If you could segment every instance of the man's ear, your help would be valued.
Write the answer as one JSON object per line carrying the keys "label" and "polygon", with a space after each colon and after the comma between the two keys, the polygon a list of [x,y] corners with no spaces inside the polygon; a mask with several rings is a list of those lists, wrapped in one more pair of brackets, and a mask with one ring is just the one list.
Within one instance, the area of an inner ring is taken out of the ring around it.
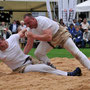
{"label": "man's ear", "polygon": [[2,35],[0,35],[0,39],[3,40],[5,40]]}

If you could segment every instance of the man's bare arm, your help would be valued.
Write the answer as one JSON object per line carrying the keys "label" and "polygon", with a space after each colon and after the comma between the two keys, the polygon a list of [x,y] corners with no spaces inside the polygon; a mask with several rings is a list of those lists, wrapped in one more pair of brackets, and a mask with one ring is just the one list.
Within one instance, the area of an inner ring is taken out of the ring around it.
{"label": "man's bare arm", "polygon": [[27,37],[27,43],[24,49],[24,53],[27,54],[28,54],[30,50],[31,50],[33,45],[34,39],[32,38]]}
{"label": "man's bare arm", "polygon": [[20,39],[21,38],[25,37],[25,32],[28,30],[25,29],[23,30],[22,30],[19,32],[17,33],[20,35]]}
{"label": "man's bare arm", "polygon": [[37,40],[44,41],[51,41],[52,39],[52,33],[51,29],[46,29],[48,30],[44,30],[42,35],[33,34],[32,32],[27,32],[27,35],[30,37],[32,37]]}

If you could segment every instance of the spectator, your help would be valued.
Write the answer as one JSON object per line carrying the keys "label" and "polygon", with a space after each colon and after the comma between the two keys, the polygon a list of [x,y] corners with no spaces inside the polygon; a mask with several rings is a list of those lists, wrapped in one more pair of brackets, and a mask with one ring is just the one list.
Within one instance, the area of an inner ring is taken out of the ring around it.
{"label": "spectator", "polygon": [[84,44],[85,46],[83,47],[86,47],[86,43],[88,43],[90,48],[90,31],[89,32],[88,28],[84,28],[85,30],[83,34]]}
{"label": "spectator", "polygon": [[12,34],[12,33],[8,28],[4,28],[4,34],[3,35],[4,39],[8,39]]}
{"label": "spectator", "polygon": [[20,24],[18,28],[18,32],[26,28],[26,24],[25,26],[23,19],[21,22],[20,20]]}
{"label": "spectator", "polygon": [[75,20],[74,18],[72,24],[75,26],[77,22],[76,18]]}
{"label": "spectator", "polygon": [[10,30],[7,28],[9,27],[7,27],[5,22],[2,22],[0,28],[0,35],[3,36],[4,39],[8,39],[11,34]]}
{"label": "spectator", "polygon": [[0,29],[0,34],[2,37],[4,32],[3,29],[6,28],[5,22],[1,22]]}
{"label": "spectator", "polygon": [[79,18],[77,23],[75,24],[79,26],[80,26],[82,21],[82,20],[83,19]]}
{"label": "spectator", "polygon": [[62,20],[61,18],[59,22],[61,26],[64,26],[63,18]]}
{"label": "spectator", "polygon": [[17,25],[15,20],[14,19],[13,24],[10,25],[9,29],[11,30],[12,34],[16,34],[17,33],[18,25]]}
{"label": "spectator", "polygon": [[80,25],[80,29],[82,32],[83,34],[84,32],[84,28],[83,30],[81,23]]}
{"label": "spectator", "polygon": [[5,23],[6,22],[1,22],[0,28],[6,28],[7,27]]}
{"label": "spectator", "polygon": [[80,48],[83,47],[83,36],[82,31],[81,31],[79,26],[75,26],[75,30],[76,30],[74,34],[73,41],[75,42],[76,46]]}
{"label": "spectator", "polygon": [[[18,28],[18,32],[25,29],[26,27],[26,25],[24,25],[24,21],[20,21],[20,26]],[[25,44],[25,40],[26,42],[25,38],[21,38],[20,41],[21,48],[24,48]]]}
{"label": "spectator", "polygon": [[1,22],[0,29],[8,28],[8,27],[5,22]]}
{"label": "spectator", "polygon": [[18,20],[17,19],[16,23],[19,27],[20,24],[20,21]]}
{"label": "spectator", "polygon": [[7,29],[9,28],[0,28],[0,34],[4,39],[8,39],[12,33],[11,34],[10,30]]}
{"label": "spectator", "polygon": [[86,18],[84,18],[83,22],[81,24],[83,29],[86,28],[90,29],[89,28],[89,23],[88,23]]}
{"label": "spectator", "polygon": [[70,24],[69,28],[68,29],[72,36],[72,40],[74,38],[75,28],[73,24]]}

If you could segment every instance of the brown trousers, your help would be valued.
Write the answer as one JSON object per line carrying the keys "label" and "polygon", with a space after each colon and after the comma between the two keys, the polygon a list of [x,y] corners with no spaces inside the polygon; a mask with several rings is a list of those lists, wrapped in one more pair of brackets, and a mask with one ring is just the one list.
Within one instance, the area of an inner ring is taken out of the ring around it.
{"label": "brown trousers", "polygon": [[67,30],[62,26],[60,26],[59,29],[53,37],[51,42],[50,43],[55,47],[59,45],[60,45],[62,48],[64,44],[69,37],[73,38],[72,37],[71,34],[67,31],[69,30]]}

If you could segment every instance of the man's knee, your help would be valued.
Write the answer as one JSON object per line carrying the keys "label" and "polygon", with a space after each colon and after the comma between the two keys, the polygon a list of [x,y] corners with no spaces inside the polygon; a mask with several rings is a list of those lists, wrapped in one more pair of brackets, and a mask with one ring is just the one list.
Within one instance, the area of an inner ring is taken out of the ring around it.
{"label": "man's knee", "polygon": [[42,57],[42,54],[40,52],[36,51],[35,50],[34,55],[38,58]]}
{"label": "man's knee", "polygon": [[35,51],[34,54],[36,57],[39,56],[39,52]]}
{"label": "man's knee", "polygon": [[35,51],[34,54],[38,60],[39,59],[41,62],[42,60],[44,64],[45,63],[50,62],[50,61],[46,54]]}

